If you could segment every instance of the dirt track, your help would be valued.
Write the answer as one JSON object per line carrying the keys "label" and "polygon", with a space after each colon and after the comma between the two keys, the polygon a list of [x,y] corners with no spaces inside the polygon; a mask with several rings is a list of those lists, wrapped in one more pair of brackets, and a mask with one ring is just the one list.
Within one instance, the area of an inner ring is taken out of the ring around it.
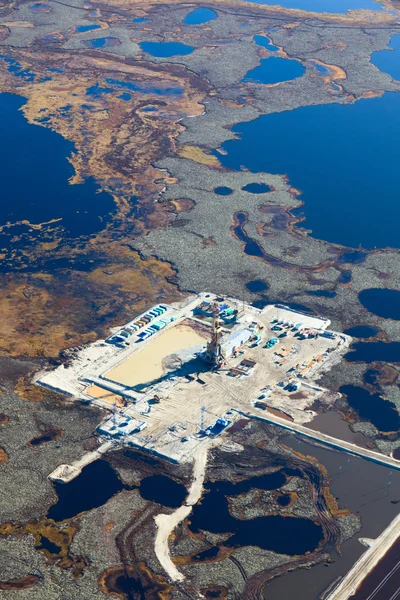
{"label": "dirt track", "polygon": [[161,564],[173,581],[181,581],[185,578],[178,570],[171,559],[168,543],[168,538],[177,525],[189,515],[193,506],[201,497],[206,470],[207,459],[208,451],[211,445],[203,443],[198,447],[198,451],[194,458],[193,480],[188,495],[184,504],[171,514],[160,514],[155,517],[155,521],[157,526],[157,533],[155,541],[155,552],[158,559]]}

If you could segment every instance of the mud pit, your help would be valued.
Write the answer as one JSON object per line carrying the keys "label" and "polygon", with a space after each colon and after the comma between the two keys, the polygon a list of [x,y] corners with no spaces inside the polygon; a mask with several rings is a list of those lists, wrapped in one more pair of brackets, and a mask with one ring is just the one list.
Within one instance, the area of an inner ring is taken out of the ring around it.
{"label": "mud pit", "polygon": [[189,326],[181,325],[167,331],[157,338],[157,340],[150,345],[110,371],[106,372],[103,376],[107,379],[129,386],[134,387],[140,384],[146,384],[161,377],[165,371],[165,362],[168,358],[181,350],[193,347],[202,348],[207,340],[206,335],[202,336]]}

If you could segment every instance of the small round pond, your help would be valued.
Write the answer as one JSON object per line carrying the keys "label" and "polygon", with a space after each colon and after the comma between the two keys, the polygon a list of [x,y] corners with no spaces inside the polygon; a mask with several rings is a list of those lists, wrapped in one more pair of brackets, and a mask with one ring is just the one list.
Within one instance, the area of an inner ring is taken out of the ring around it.
{"label": "small round pond", "polygon": [[231,195],[233,192],[234,191],[230,188],[225,186],[215,187],[214,192],[218,195],[224,196]]}
{"label": "small round pond", "polygon": [[400,291],[383,288],[369,288],[361,291],[359,294],[359,300],[364,307],[370,312],[380,317],[396,320],[400,320]]}
{"label": "small round pond", "polygon": [[267,184],[263,183],[250,183],[243,187],[242,190],[245,191],[255,194],[257,194],[266,193],[271,191],[271,189]]}
{"label": "small round pond", "polygon": [[245,287],[250,291],[250,292],[255,293],[263,292],[269,289],[269,285],[265,282],[261,280],[252,280],[247,283]]}
{"label": "small round pond", "polygon": [[217,18],[217,14],[213,9],[199,7],[194,10],[187,15],[183,20],[183,24],[188,25],[198,25],[206,23],[211,21]]}

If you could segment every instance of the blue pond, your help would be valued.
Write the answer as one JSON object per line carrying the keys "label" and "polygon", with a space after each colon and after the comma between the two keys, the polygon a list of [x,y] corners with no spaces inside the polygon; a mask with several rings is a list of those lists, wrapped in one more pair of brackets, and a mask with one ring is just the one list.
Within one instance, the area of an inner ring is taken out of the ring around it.
{"label": "blue pond", "polygon": [[249,71],[242,80],[244,82],[249,82],[265,84],[274,84],[294,79],[302,76],[305,70],[303,66],[297,61],[273,56],[267,58],[261,59],[261,64],[257,67]]}
{"label": "blue pond", "polygon": [[376,327],[368,325],[357,325],[345,330],[344,333],[353,337],[366,339],[367,338],[374,337],[380,331]]}
{"label": "blue pond", "polygon": [[265,48],[272,52],[278,51],[278,47],[272,44],[270,39],[266,36],[256,35],[253,39],[256,44]]}
{"label": "blue pond", "polygon": [[369,342],[364,342],[360,341],[352,344],[350,351],[345,356],[346,362],[363,362],[367,363],[378,362],[389,362],[400,363],[400,342],[385,342],[381,341]]}
{"label": "blue pond", "polygon": [[400,418],[394,404],[390,401],[386,400],[376,393],[370,393],[363,388],[351,385],[345,385],[340,388],[339,392],[345,395],[349,404],[358,414],[362,420],[369,420],[379,430],[385,432],[391,432],[400,430]]}
{"label": "blue pond", "polygon": [[78,33],[83,33],[101,28],[101,26],[97,24],[89,24],[91,25],[87,25],[77,26],[75,31]]}
{"label": "blue pond", "polygon": [[69,185],[68,180],[74,175],[74,169],[67,159],[74,150],[74,145],[55,132],[40,126],[29,124],[19,109],[24,105],[25,99],[5,92],[0,97],[1,131],[1,142],[0,157],[2,188],[2,201],[0,205],[0,224],[17,222],[25,219],[33,223],[41,223],[56,219],[62,219],[57,225],[62,226],[70,236],[78,236],[93,233],[102,229],[106,223],[105,217],[116,208],[111,196],[106,193],[98,193],[98,186],[90,179],[79,185]]}
{"label": "blue pond", "polygon": [[293,9],[298,9],[315,12],[325,12],[338,14],[345,13],[350,10],[362,9],[377,10],[382,10],[382,5],[371,0],[245,0],[251,3],[266,5],[274,5],[278,4],[283,7]]}
{"label": "blue pond", "polygon": [[217,13],[211,9],[205,8],[197,8],[188,14],[183,21],[183,24],[192,25],[197,25],[206,23],[213,20],[217,18]]}
{"label": "blue pond", "polygon": [[400,33],[391,38],[389,46],[392,50],[383,50],[372,54],[371,58],[371,62],[383,72],[388,73],[394,80],[400,80]]}
{"label": "blue pond", "polygon": [[257,183],[253,182],[255,183],[250,183],[241,188],[243,189],[242,190],[255,194],[266,193],[271,191],[271,189],[267,184],[261,183]]}
{"label": "blue pond", "polygon": [[400,247],[399,225],[400,207],[398,200],[398,150],[400,134],[400,94],[388,93],[379,98],[360,100],[350,105],[335,104],[303,107],[296,110],[262,116],[252,122],[239,124],[232,129],[239,134],[239,139],[228,141],[222,146],[227,155],[217,155],[223,166],[238,170],[243,166],[253,172],[262,172],[287,174],[291,184],[302,192],[301,198],[305,203],[301,211],[305,216],[304,228],[311,229],[314,237],[356,248],[360,245],[367,249],[378,247]]}
{"label": "blue pond", "polygon": [[214,192],[218,195],[224,196],[231,195],[233,192],[234,191],[230,188],[225,186],[215,187]]}
{"label": "blue pond", "polygon": [[267,291],[269,288],[269,284],[261,280],[254,280],[247,282],[245,287],[251,292],[253,293],[257,293]]}
{"label": "blue pond", "polygon": [[325,65],[321,64],[314,60],[310,60],[310,63],[313,64],[314,68],[317,70],[318,74],[324,76],[328,76],[330,75],[330,71]]}
{"label": "blue pond", "polygon": [[325,290],[313,290],[304,292],[308,295],[317,297],[332,298],[336,297],[337,293],[335,291]]}
{"label": "blue pond", "polygon": [[52,10],[50,6],[44,3],[39,2],[29,6],[29,9],[37,13],[45,12],[49,12]]}
{"label": "blue pond", "polygon": [[129,101],[131,98],[131,94],[125,92],[121,94],[117,97],[125,101]]}
{"label": "blue pond", "polygon": [[400,320],[400,291],[391,289],[381,288],[369,288],[362,290],[359,294],[359,300],[364,307],[370,312],[380,317],[395,320]]}
{"label": "blue pond", "polygon": [[136,17],[138,18],[134,18],[133,21],[135,23],[141,23],[146,22],[149,20],[145,17]]}
{"label": "blue pond", "polygon": [[150,54],[155,57],[165,57],[182,56],[187,55],[193,52],[194,48],[179,42],[143,42],[139,44],[142,50]]}
{"label": "blue pond", "polygon": [[81,43],[87,47],[95,48],[97,49],[120,46],[120,42],[118,38],[110,37],[103,37],[105,38],[100,38],[88,40],[83,40]]}

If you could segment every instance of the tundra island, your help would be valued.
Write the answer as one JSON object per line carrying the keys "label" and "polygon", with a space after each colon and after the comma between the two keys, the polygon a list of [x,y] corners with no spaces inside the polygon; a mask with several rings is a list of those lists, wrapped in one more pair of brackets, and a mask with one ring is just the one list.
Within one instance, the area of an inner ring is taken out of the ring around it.
{"label": "tundra island", "polygon": [[[182,302],[169,305],[159,304],[112,333],[107,339],[73,351],[70,360],[53,371],[40,374],[36,380],[38,384],[108,410],[112,413],[96,430],[105,443],[102,452],[114,445],[134,446],[176,462],[190,461],[206,439],[220,434],[241,416],[263,418],[266,414],[294,423],[305,424],[315,416],[312,406],[318,400],[326,405],[334,402],[337,396],[316,384],[314,380],[339,360],[351,341],[349,336],[328,330],[329,320],[300,313],[278,304],[259,309],[238,300],[201,293]],[[79,473],[79,468],[62,466],[51,477],[68,481]],[[97,456],[94,452],[89,460]]]}

